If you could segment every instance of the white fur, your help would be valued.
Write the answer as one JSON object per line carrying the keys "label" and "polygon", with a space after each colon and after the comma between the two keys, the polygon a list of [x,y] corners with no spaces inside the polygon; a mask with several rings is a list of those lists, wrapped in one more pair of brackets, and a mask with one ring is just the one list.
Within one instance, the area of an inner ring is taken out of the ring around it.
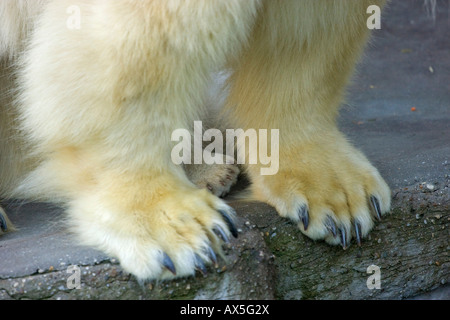
{"label": "white fur", "polygon": [[[299,229],[310,237],[336,243],[325,230],[324,221],[329,212],[341,226],[350,229],[352,218],[360,221],[365,236],[373,224],[367,203],[367,196],[378,196],[383,213],[390,209],[389,188],[366,158],[345,140],[337,128],[335,121],[345,88],[367,40],[366,7],[373,2],[383,5],[381,0],[336,1],[260,0],[71,0],[25,1],[1,0],[0,5],[0,54],[16,72],[13,77],[7,68],[2,70],[11,87],[17,75],[17,101],[13,103],[8,90],[2,89],[2,121],[1,166],[2,182],[0,192],[5,195],[65,203],[73,229],[82,241],[119,258],[124,268],[141,279],[170,277],[170,273],[161,266],[164,253],[173,260],[178,276],[194,274],[196,257],[208,260],[205,248],[211,247],[220,252],[221,242],[212,230],[228,228],[218,211],[232,212],[225,202],[192,184],[182,167],[171,162],[171,133],[177,128],[188,128],[203,115],[206,92],[213,73],[227,67],[229,93],[225,103],[225,115],[220,118],[221,128],[232,122],[233,127],[261,129],[280,129],[280,172],[273,176],[260,176],[259,165],[248,165],[245,170],[251,180],[253,198],[273,205],[281,214],[298,222],[295,212],[300,205],[309,205],[311,222],[308,230]],[[80,28],[70,28],[67,24],[73,5],[80,11]],[[23,137],[9,125],[17,120]],[[17,148],[5,143],[9,134]],[[22,159],[21,151],[27,152],[26,162],[12,160]]]}

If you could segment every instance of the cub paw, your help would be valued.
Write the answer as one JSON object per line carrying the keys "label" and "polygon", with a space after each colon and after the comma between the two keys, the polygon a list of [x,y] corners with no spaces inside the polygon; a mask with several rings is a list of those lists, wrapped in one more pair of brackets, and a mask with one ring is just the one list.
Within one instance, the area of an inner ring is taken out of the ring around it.
{"label": "cub paw", "polygon": [[215,165],[201,164],[197,165],[193,164],[185,166],[186,173],[191,181],[200,188],[209,190],[213,194],[219,197],[224,197],[229,193],[232,186],[236,184],[240,171],[237,165],[233,164],[227,164],[224,160],[224,164],[213,164]]}
{"label": "cub paw", "polygon": [[361,153],[343,139],[331,139],[332,143],[317,142],[304,145],[280,154],[280,169],[277,174],[270,176],[264,176],[256,174],[255,170],[249,170],[252,181],[252,190],[254,197],[275,207],[281,216],[289,218],[296,223],[303,233],[314,240],[322,239],[331,244],[341,244],[344,249],[348,247],[352,238],[356,239],[357,244],[361,245],[362,240],[374,226],[374,220],[381,220],[382,215],[390,210],[390,189],[378,172]]}
{"label": "cub paw", "polygon": [[197,271],[206,274],[206,266],[212,264],[217,266],[217,254],[221,255],[222,242],[229,242],[231,234],[237,238],[237,230],[234,224],[234,210],[221,200],[205,190],[200,190],[192,186],[181,183],[176,184],[162,180],[153,182],[158,187],[141,194],[131,194],[124,189],[121,193],[121,198],[92,195],[76,201],[69,211],[73,227],[85,244],[97,247],[112,256],[118,258],[124,270],[134,275],[140,280],[163,279],[193,275]]}

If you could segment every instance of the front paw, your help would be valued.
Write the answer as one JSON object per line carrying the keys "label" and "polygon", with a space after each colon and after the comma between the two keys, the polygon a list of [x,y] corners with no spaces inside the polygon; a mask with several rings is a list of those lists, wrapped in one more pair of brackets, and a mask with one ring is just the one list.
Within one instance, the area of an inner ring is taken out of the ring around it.
{"label": "front paw", "polygon": [[348,247],[352,238],[356,239],[357,244],[361,245],[362,240],[374,226],[374,220],[381,220],[382,215],[390,210],[390,192],[389,188],[378,172],[361,153],[343,139],[331,139],[331,142],[321,142],[309,143],[280,154],[280,169],[277,174],[270,176],[259,175],[256,170],[249,170],[252,181],[252,189],[254,197],[275,207],[281,216],[289,218],[296,223],[304,234],[315,240],[322,239],[331,244],[341,244],[344,249]]}
{"label": "front paw", "polygon": [[231,235],[237,237],[237,231],[234,222],[234,210],[206,190],[200,190],[182,182],[174,183],[168,179],[161,178],[153,183],[159,187],[150,189],[144,193],[138,189],[134,195],[126,189],[120,192],[120,198],[105,198],[94,194],[76,200],[69,211],[73,227],[83,243],[96,247],[119,260],[124,270],[134,275],[140,280],[163,279],[193,275],[197,270],[205,274],[207,265],[217,265],[217,258],[221,253],[222,242],[229,242]]}

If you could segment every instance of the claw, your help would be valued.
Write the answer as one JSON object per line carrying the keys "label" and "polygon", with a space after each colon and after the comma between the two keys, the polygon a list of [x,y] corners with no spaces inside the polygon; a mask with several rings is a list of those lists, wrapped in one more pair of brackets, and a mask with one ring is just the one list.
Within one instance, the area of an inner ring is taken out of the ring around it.
{"label": "claw", "polygon": [[1,211],[0,212],[0,227],[3,232],[7,232],[8,228],[6,220]]}
{"label": "claw", "polygon": [[215,226],[217,227],[213,228],[213,232],[224,242],[226,243],[230,243],[230,241],[224,230],[219,226]]}
{"label": "claw", "polygon": [[341,244],[344,250],[348,249],[347,248],[347,232],[345,228],[346,227],[340,227],[339,230],[340,234],[340,238]]}
{"label": "claw", "polygon": [[306,206],[302,206],[298,211],[298,215],[303,224],[305,232],[308,228],[309,222],[309,214],[308,207]]}
{"label": "claw", "polygon": [[200,271],[204,277],[205,275],[206,277],[207,271],[206,267],[201,257],[197,254],[195,254],[194,256],[195,258],[195,262],[194,260],[196,270]]}
{"label": "claw", "polygon": [[327,216],[325,223],[326,228],[332,233],[333,237],[336,237],[337,235],[337,229],[336,224],[334,220],[331,216]]}
{"label": "claw", "polygon": [[163,256],[162,265],[167,269],[174,275],[176,275],[176,270],[172,260],[170,258],[165,252],[163,252]]}
{"label": "claw", "polygon": [[376,219],[377,217],[378,221],[381,221],[381,214],[380,205],[378,200],[375,196],[371,196],[370,199],[371,203],[376,214]]}
{"label": "claw", "polygon": [[210,247],[209,247],[205,250],[208,252],[206,252],[208,256],[214,265],[215,268],[218,268],[219,264],[218,266],[218,261],[216,256],[212,248]]}
{"label": "claw", "polygon": [[236,238],[238,237],[238,234],[237,229],[233,221],[229,215],[223,210],[218,210],[218,211],[222,216],[227,224],[232,235]]}
{"label": "claw", "polygon": [[361,227],[360,223],[355,221],[355,229],[356,239],[358,246],[361,246]]}

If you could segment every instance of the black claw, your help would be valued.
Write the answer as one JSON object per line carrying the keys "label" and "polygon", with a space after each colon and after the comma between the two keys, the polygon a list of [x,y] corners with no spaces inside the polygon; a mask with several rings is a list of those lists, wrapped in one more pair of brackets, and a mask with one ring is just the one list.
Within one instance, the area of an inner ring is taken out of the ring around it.
{"label": "black claw", "polygon": [[2,213],[0,211],[0,227],[3,232],[7,232],[8,228],[6,220]]}
{"label": "black claw", "polygon": [[371,203],[376,214],[376,219],[377,217],[378,221],[381,221],[381,212],[380,205],[378,200],[375,196],[371,196],[370,199]]}
{"label": "black claw", "polygon": [[346,227],[341,227],[340,229],[339,227],[340,237],[341,244],[344,250],[348,249],[347,248],[347,232],[345,228]]}
{"label": "black claw", "polygon": [[358,246],[361,246],[361,227],[360,223],[355,221],[355,229],[356,239]]}
{"label": "black claw", "polygon": [[172,260],[170,258],[165,252],[163,252],[163,256],[162,265],[167,269],[174,275],[176,275],[176,270]]}
{"label": "black claw", "polygon": [[215,268],[218,268],[218,261],[216,255],[211,247],[209,247],[205,250],[207,250],[207,254],[210,259],[214,265]]}
{"label": "black claw", "polygon": [[203,276],[205,276],[207,274],[207,270],[205,265],[201,257],[197,254],[195,254],[194,256],[195,258],[195,262],[194,260],[196,270],[200,271]]}
{"label": "black claw", "polygon": [[218,210],[218,211],[222,216],[227,224],[228,227],[232,235],[236,238],[238,237],[238,232],[236,227],[232,219],[226,212],[222,210]]}
{"label": "black claw", "polygon": [[303,206],[298,210],[298,214],[299,218],[303,224],[305,232],[308,228],[309,224],[309,213],[308,208],[307,206]]}
{"label": "black claw", "polygon": [[336,237],[337,235],[337,229],[336,224],[334,220],[331,216],[327,216],[325,223],[326,228],[332,233],[333,237]]}
{"label": "black claw", "polygon": [[230,243],[230,241],[227,235],[223,229],[219,226],[215,226],[217,227],[213,228],[213,232],[224,242],[226,243]]}

